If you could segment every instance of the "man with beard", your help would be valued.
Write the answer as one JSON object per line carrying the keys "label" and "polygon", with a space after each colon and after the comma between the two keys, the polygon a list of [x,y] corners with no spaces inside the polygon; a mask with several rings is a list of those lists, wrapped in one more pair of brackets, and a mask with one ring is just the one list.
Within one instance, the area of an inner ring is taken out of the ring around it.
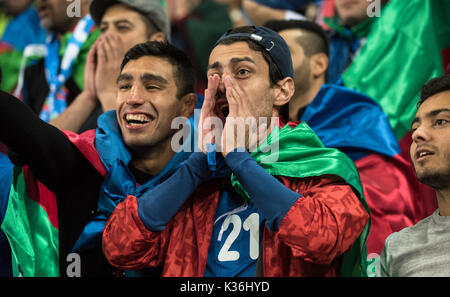
{"label": "man with beard", "polygon": [[418,180],[423,183],[428,185],[435,189],[437,196],[438,209],[430,216],[422,220],[413,226],[404,229],[389,236],[386,241],[381,257],[381,276],[450,276],[450,191],[450,74],[431,80],[422,87],[418,110],[411,126],[413,142],[410,148],[410,152]]}
{"label": "man with beard", "polygon": [[[168,180],[146,193],[139,200],[131,195],[118,205],[107,223],[103,237],[103,251],[110,263],[121,269],[140,269],[147,267],[163,266],[163,276],[316,276],[365,275],[365,252],[364,245],[369,218],[356,169],[351,161],[338,150],[325,148],[305,123],[276,124],[281,108],[291,100],[294,91],[292,62],[287,44],[277,33],[267,28],[249,26],[236,28],[225,33],[216,43],[209,57],[208,82],[199,123],[199,146],[203,152],[195,152]],[[242,123],[253,120],[256,125],[239,125],[239,118]],[[278,145],[275,149],[267,143]],[[255,141],[260,144],[255,150]]]}

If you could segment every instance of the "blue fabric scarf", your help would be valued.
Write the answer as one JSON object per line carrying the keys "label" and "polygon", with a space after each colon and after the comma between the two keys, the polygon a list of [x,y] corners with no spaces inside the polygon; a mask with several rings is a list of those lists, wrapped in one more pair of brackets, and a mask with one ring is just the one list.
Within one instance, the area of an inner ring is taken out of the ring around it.
{"label": "blue fabric scarf", "polygon": [[353,161],[357,160],[369,154],[376,153],[391,157],[401,152],[397,141],[389,124],[387,117],[377,103],[372,99],[364,94],[339,85],[328,84],[324,84],[314,99],[308,106],[299,119],[306,122],[322,141],[325,146],[339,149],[346,153]]}
{"label": "blue fabric scarf", "polygon": [[181,148],[172,158],[169,162],[157,175],[138,187],[135,179],[128,166],[131,159],[131,155],[122,140],[120,128],[117,122],[115,111],[110,111],[105,113],[98,118],[98,128],[96,134],[95,145],[103,163],[108,172],[103,183],[99,194],[98,209],[99,214],[86,226],[79,238],[74,247],[73,252],[77,252],[91,248],[101,246],[102,234],[107,220],[117,205],[126,198],[126,195],[132,195],[139,198],[142,194],[160,184],[173,174],[176,169],[180,167],[193,151],[191,141],[193,139],[195,131],[192,118],[190,119],[191,132],[189,137]]}

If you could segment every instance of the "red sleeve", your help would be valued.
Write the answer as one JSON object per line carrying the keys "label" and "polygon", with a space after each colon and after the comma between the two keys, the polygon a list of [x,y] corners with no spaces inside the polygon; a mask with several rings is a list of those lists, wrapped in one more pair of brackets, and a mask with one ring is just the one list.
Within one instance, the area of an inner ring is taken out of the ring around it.
{"label": "red sleeve", "polygon": [[281,223],[277,234],[282,241],[290,247],[294,257],[301,257],[308,261],[323,264],[329,264],[338,256],[349,250],[352,245],[361,233],[369,218],[368,213],[350,186],[344,182],[323,178],[316,177],[305,179],[297,179],[293,181],[283,180],[286,186],[303,195],[294,204],[288,212]]}
{"label": "red sleeve", "polygon": [[103,251],[107,259],[112,265],[125,270],[139,270],[148,267],[155,267],[160,265],[164,261],[165,248],[167,244],[169,226],[164,230],[160,232],[152,232],[145,227],[138,215],[138,211],[137,198],[133,196],[128,196],[125,200],[119,203],[108,220],[103,233]]}

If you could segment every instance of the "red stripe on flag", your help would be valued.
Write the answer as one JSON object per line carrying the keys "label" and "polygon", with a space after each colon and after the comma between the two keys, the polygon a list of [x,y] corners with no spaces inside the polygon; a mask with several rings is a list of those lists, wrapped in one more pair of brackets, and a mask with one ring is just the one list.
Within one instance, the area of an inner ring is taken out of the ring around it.
{"label": "red stripe on flag", "polygon": [[450,74],[450,46],[449,48],[443,49],[441,52],[442,56],[442,60],[444,72],[446,74]]}
{"label": "red stripe on flag", "polygon": [[98,152],[95,148],[95,140],[96,130],[92,129],[85,132],[80,135],[70,131],[63,131],[65,134],[74,144],[86,158],[103,177],[107,175],[107,171],[102,162]]}
{"label": "red stripe on flag", "polygon": [[28,197],[39,204],[44,210],[47,214],[50,221],[54,228],[58,228],[57,204],[55,195],[44,185],[35,179],[29,167],[25,166],[23,169],[23,172],[26,185],[26,189]]}
{"label": "red stripe on flag", "polygon": [[371,228],[367,242],[367,254],[375,253],[379,255],[383,249],[385,240],[391,233],[399,231],[416,223],[420,220],[430,215],[437,207],[436,197],[433,189],[418,182],[412,164],[400,154],[390,158],[376,154],[372,154],[354,162],[360,174],[361,181],[363,185],[365,198],[371,212]]}

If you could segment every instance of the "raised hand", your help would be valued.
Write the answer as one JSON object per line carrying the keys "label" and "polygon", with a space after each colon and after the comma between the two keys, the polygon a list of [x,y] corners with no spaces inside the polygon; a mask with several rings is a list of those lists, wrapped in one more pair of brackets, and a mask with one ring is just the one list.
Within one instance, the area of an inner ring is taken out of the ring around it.
{"label": "raised hand", "polygon": [[97,96],[102,105],[104,111],[115,109],[115,105],[117,94],[116,80],[120,73],[120,66],[126,52],[126,50],[120,38],[116,35],[112,33],[106,33],[101,35],[97,41],[97,67],[95,77],[95,83]]}
{"label": "raised hand", "polygon": [[244,90],[232,76],[226,75],[223,79],[226,92],[226,96],[229,107],[229,113],[226,119],[221,139],[222,154],[224,157],[231,151],[238,147],[244,148],[248,150],[256,148],[259,137],[258,128],[260,132],[267,128],[266,122],[260,123],[256,113],[257,108],[250,103]]}
{"label": "raised hand", "polygon": [[215,74],[208,77],[208,86],[204,93],[204,100],[201,111],[200,118],[199,126],[198,143],[203,153],[207,154],[207,143],[214,144],[220,139],[222,131],[222,122],[218,116],[215,110],[216,96],[218,88],[220,83],[220,79],[219,75]]}

